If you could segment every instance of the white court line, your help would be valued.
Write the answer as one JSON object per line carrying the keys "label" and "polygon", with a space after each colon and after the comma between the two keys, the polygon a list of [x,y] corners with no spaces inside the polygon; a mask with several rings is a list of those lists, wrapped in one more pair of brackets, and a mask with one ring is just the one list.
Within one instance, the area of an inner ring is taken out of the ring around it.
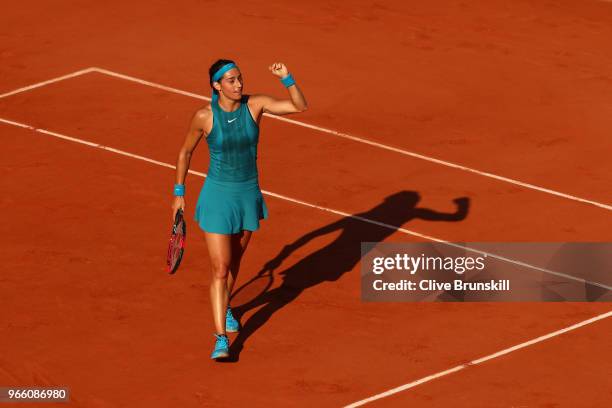
{"label": "white court line", "polygon": [[[553,190],[517,180],[446,161],[373,141],[325,128],[271,114],[265,113],[264,115],[278,120],[336,136],[375,147],[449,167],[460,170],[527,188],[567,199],[592,205],[608,210],[612,210],[612,205],[606,204]],[[148,81],[138,78],[97,67],[91,67],[83,70],[26,87],[22,88],[0,95],[1,98],[80,75],[91,72],[96,72],[174,93],[203,100],[210,101],[209,97]]]}
{"label": "white court line", "polygon": [[[262,189],[263,194],[304,206],[312,208],[375,225],[395,231],[454,247],[496,259],[505,262],[537,271],[556,276],[583,284],[593,285],[612,292],[612,287],[598,282],[590,281],[559,272],[540,267],[492,253],[468,247],[414,231],[341,211],[321,206]],[[38,128],[22,123],[0,118],[0,122],[19,127],[92,147],[97,148],[140,160],[172,169],[176,169],[175,165],[163,162],[96,143],[50,131],[45,129]],[[202,177],[206,177],[205,173],[189,170],[189,173]]]}
{"label": "white court line", "polygon": [[[177,169],[174,165],[127,152],[107,146],[77,138],[72,137],[44,129],[38,128],[25,124],[0,118],[0,122],[23,128],[59,138],[65,140],[97,148],[115,153],[165,167],[173,169]],[[200,173],[189,169],[189,173],[203,177],[206,177],[205,173]]]}
{"label": "white court line", "polygon": [[0,98],[4,98],[12,95],[27,91],[53,83],[68,79],[85,74],[95,71],[97,68],[91,67],[86,69],[81,70],[65,75],[24,87],[5,93],[0,95]]}
{"label": "white court line", "polygon": [[598,321],[612,316],[612,310],[565,328],[556,331],[516,345],[489,355],[449,369],[394,388],[384,392],[350,404],[343,408],[355,408],[366,404],[392,395],[415,387],[422,384],[448,375],[465,369],[471,366],[477,365],[532,345],[560,335]]}
{"label": "white court line", "polygon": [[[309,124],[299,121],[266,113],[264,115],[284,122],[322,132],[357,142],[363,143],[372,146],[404,155],[460,170],[501,181],[568,199],[596,206],[608,210],[612,210],[612,205],[610,205],[564,193],[528,183],[461,165],[391,146],[369,140],[333,130]],[[93,71],[167,91],[203,100],[210,101],[209,97],[148,81],[97,67],[91,67]]]}

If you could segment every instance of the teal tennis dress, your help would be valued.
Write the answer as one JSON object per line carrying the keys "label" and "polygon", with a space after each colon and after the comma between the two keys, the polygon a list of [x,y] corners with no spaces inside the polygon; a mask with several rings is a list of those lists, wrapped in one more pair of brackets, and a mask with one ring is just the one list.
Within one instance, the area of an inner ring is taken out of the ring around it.
{"label": "teal tennis dress", "polygon": [[196,206],[194,219],[204,231],[222,234],[234,234],[245,230],[254,231],[259,228],[259,220],[268,218],[268,211],[259,186],[257,164],[257,150],[259,129],[247,106],[249,95],[243,95],[239,109],[232,112],[223,111],[216,100],[211,103],[213,115],[213,126],[206,139],[210,155],[210,162],[207,176],[202,187]]}

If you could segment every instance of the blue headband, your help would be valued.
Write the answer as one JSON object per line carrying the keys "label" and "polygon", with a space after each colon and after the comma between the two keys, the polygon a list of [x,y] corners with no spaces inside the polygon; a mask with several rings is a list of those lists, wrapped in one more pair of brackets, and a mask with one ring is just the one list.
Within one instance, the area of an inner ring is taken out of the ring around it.
{"label": "blue headband", "polygon": [[217,82],[226,72],[233,68],[237,68],[237,66],[233,63],[229,63],[224,65],[214,74],[212,78],[213,82]]}
{"label": "blue headband", "polygon": [[[224,65],[213,75],[212,80],[214,82],[218,82],[219,80],[225,73],[233,68],[237,68],[237,66],[233,63],[229,63]],[[218,99],[218,93],[216,93],[213,87],[212,97],[212,101],[213,103],[217,101]]]}

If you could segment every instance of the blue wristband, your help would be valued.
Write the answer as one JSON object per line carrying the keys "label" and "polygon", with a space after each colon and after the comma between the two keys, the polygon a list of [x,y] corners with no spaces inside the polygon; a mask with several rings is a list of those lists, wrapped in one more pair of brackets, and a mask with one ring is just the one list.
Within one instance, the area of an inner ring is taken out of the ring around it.
{"label": "blue wristband", "polygon": [[281,81],[286,88],[287,88],[295,84],[295,81],[291,74],[288,74],[286,77],[282,78],[281,77]]}
{"label": "blue wristband", "polygon": [[174,187],[174,195],[177,196],[184,196],[185,190],[185,186],[182,184],[175,184]]}

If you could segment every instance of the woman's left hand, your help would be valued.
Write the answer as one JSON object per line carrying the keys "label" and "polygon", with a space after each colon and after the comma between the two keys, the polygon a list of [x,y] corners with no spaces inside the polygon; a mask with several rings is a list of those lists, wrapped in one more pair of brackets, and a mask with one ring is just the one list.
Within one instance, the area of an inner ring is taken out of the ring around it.
{"label": "woman's left hand", "polygon": [[283,78],[287,76],[289,72],[287,68],[284,64],[280,62],[276,62],[269,66],[269,68],[273,75]]}

